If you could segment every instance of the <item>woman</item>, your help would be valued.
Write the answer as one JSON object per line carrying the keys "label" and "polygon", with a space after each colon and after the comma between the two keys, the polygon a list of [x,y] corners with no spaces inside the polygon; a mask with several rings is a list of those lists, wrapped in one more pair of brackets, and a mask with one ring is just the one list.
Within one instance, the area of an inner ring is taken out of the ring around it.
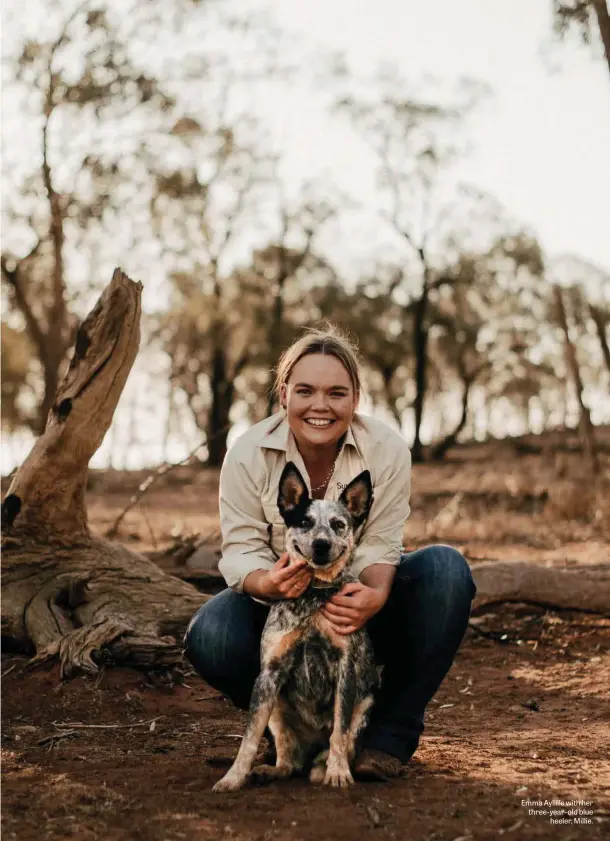
{"label": "woman", "polygon": [[220,569],[229,587],[209,601],[193,616],[185,637],[185,654],[207,682],[228,696],[237,707],[247,710],[251,692],[260,667],[259,655],[260,639],[271,601],[299,597],[309,585],[311,575],[304,564],[289,566],[283,549],[284,525],[277,507],[278,482],[285,463],[293,460],[304,477],[314,498],[338,499],[343,487],[364,469],[371,471],[375,501],[357,539],[353,569],[359,581],[348,584],[326,605],[325,616],[339,634],[350,634],[366,623],[378,663],[384,667],[380,689],[354,772],[361,779],[385,779],[398,776],[416,749],[423,729],[424,710],[448,671],[465,631],[475,590],[468,565],[461,554],[452,547],[437,545],[402,555],[401,544],[405,520],[409,514],[410,452],[401,435],[380,421],[356,413],[361,390],[361,379],[355,349],[337,329],[309,330],[283,354],[277,370],[276,387],[282,409],[242,435],[227,454],[220,476],[220,506],[222,542]]}

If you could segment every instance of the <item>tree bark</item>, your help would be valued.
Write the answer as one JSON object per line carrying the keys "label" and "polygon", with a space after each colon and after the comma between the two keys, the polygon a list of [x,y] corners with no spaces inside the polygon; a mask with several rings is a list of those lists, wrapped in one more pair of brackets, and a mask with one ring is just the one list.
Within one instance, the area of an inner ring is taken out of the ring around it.
{"label": "tree bark", "polygon": [[[284,319],[284,297],[285,285],[290,273],[286,256],[285,240],[288,222],[285,216],[283,234],[281,242],[277,250],[278,261],[277,270],[277,276],[275,280],[275,291],[268,335],[268,347],[271,355],[274,351],[280,336]],[[274,380],[272,371],[270,378],[266,409],[266,417],[271,416],[276,408],[278,397],[274,392]]]}
{"label": "tree bark", "polygon": [[464,382],[464,389],[462,399],[462,412],[459,423],[454,430],[450,433],[437,445],[432,449],[432,460],[442,460],[449,449],[456,444],[458,436],[465,426],[468,418],[468,404],[472,380],[465,379]]}
{"label": "tree bark", "polygon": [[583,399],[583,386],[575,348],[570,337],[566,312],[562,293],[560,288],[555,285],[553,289],[560,325],[564,335],[564,341],[567,366],[571,373],[580,409],[579,427],[584,449],[591,467],[591,471],[596,475],[599,471],[599,463],[597,454],[594,430],[589,411]]}
{"label": "tree bark", "polygon": [[234,392],[233,382],[228,377],[226,350],[218,345],[214,351],[210,381],[211,396],[211,403],[207,427],[208,451],[207,466],[212,467],[221,467],[227,451],[227,441],[229,426],[229,417],[233,402]]}
{"label": "tree bark", "polygon": [[604,318],[602,311],[590,303],[589,308],[590,314],[595,324],[602,352],[607,369],[610,374],[610,350],[606,330],[606,323],[608,320],[607,316]]}
{"label": "tree bark", "polygon": [[429,294],[428,271],[425,264],[425,255],[419,254],[424,266],[424,279],[422,293],[414,308],[414,329],[413,344],[416,363],[416,392],[414,401],[415,431],[412,449],[412,459],[415,464],[423,461],[423,452],[421,440],[421,429],[427,385],[428,341],[429,334],[426,322],[427,316]]}
{"label": "tree bark", "polygon": [[145,557],[92,535],[88,527],[85,497],[88,463],[104,438],[138,349],[141,287],[117,269],[100,299],[78,330],[73,358],[58,391],[44,431],[12,481],[2,507],[3,535],[2,636],[21,649],[36,652],[35,662],[59,656],[62,677],[79,670],[95,673],[102,659],[148,667],[179,662],[182,650],[176,638],[184,629],[190,616],[206,599],[195,588],[165,574]]}
{"label": "tree bark", "polygon": [[521,602],[565,609],[580,610],[610,615],[610,566],[606,565],[580,567],[567,569],[523,562],[487,561],[472,565],[472,573],[477,589],[474,607],[503,602]]}
{"label": "tree bark", "polygon": [[592,4],[596,13],[600,34],[604,48],[605,55],[608,66],[610,72],[610,14],[608,9],[607,0],[592,0]]}

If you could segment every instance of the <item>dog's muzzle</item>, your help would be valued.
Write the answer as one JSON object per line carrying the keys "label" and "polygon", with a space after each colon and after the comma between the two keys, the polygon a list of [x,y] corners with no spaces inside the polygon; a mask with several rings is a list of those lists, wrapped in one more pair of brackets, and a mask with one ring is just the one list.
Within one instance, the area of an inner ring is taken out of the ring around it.
{"label": "dog's muzzle", "polygon": [[312,542],[312,561],[318,566],[328,566],[331,562],[331,558],[330,554],[331,542],[323,539],[317,539]]}

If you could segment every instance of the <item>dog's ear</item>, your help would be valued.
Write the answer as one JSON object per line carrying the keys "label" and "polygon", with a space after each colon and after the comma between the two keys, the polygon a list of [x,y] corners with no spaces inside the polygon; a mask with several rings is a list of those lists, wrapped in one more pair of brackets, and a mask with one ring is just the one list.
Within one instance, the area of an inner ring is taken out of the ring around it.
{"label": "dog's ear", "polygon": [[354,531],[367,519],[373,500],[373,493],[372,482],[370,473],[367,469],[360,474],[345,487],[338,501],[348,510],[352,519]]}
{"label": "dog's ear", "polygon": [[285,466],[280,479],[277,505],[281,515],[287,526],[294,526],[301,523],[306,510],[310,503],[309,492],[300,472],[292,461]]}

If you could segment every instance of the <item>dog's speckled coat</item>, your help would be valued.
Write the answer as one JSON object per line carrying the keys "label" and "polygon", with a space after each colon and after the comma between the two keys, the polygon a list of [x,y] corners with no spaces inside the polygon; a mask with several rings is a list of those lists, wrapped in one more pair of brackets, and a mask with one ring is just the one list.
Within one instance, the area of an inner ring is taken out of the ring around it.
{"label": "dog's speckled coat", "polygon": [[[278,507],[287,526],[286,546],[291,562],[304,558],[313,572],[312,583],[300,598],[278,600],[271,607],[261,640],[261,671],[254,686],[246,732],[233,766],[214,787],[215,792],[241,789],[250,774],[259,779],[281,778],[310,767],[310,780],[343,787],[353,783],[350,766],[354,758],[357,738],[366,724],[373,701],[373,690],[378,678],[371,644],[365,628],[348,635],[336,634],[320,612],[325,603],[348,581],[355,580],[349,569],[354,543],[354,534],[367,517],[373,498],[370,474],[367,470],[354,479],[344,490],[338,502],[311,499],[307,487],[295,465],[289,462],[282,473],[278,496]],[[252,767],[260,740],[268,724],[275,741],[278,764]]]}

